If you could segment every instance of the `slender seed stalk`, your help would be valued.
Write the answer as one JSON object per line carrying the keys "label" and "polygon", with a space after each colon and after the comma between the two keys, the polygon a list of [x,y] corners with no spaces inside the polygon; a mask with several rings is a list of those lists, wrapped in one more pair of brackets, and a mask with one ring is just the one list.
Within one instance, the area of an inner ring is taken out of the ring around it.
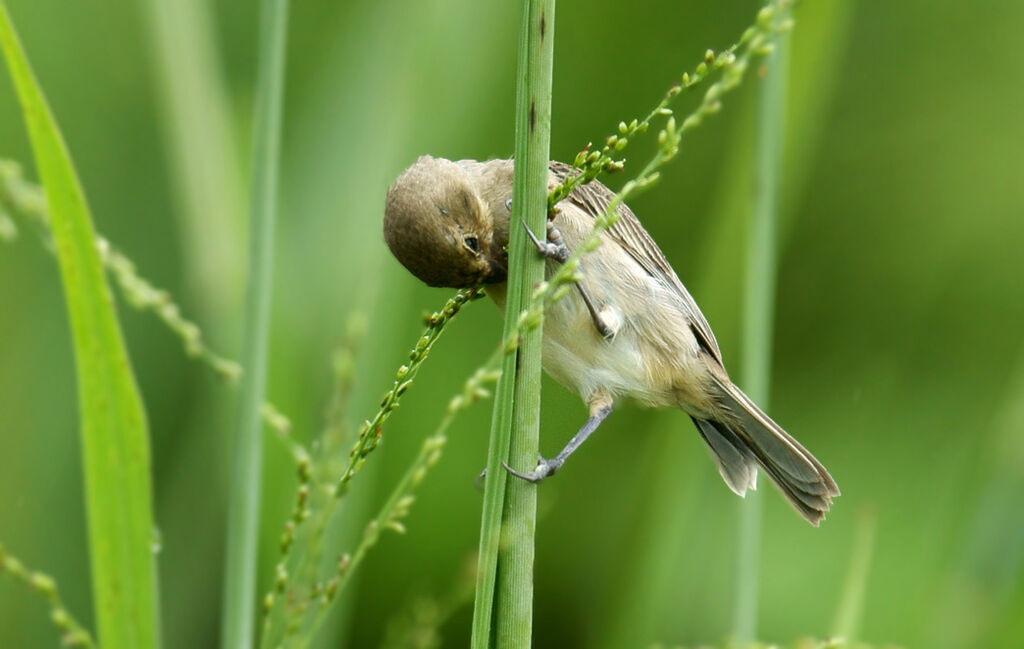
{"label": "slender seed stalk", "polygon": [[[323,622],[336,594],[343,591],[350,573],[375,543],[382,529],[404,530],[400,523],[412,502],[412,492],[440,456],[450,422],[458,412],[486,395],[484,377],[497,378],[482,367],[466,385],[463,395],[453,400],[442,426],[424,443],[420,453],[374,523],[366,528],[359,547],[332,577],[333,589],[314,597],[310,595],[320,583],[317,570],[322,562],[328,527],[339,503],[348,495],[351,480],[362,469],[370,454],[378,447],[385,423],[413,383],[419,370],[447,326],[467,303],[484,295],[479,289],[461,290],[438,311],[426,318],[427,327],[410,353],[408,363],[401,366],[396,373],[390,390],[386,392],[376,413],[362,425],[339,478],[316,477],[313,473],[329,471],[329,466],[319,466],[314,472],[313,459],[299,464],[299,480],[294,510],[285,524],[280,540],[281,557],[276,567],[277,577],[272,588],[263,598],[264,621],[260,647],[267,648],[308,646]],[[317,454],[322,462],[325,452],[322,446]],[[342,413],[335,412],[330,419],[339,420]],[[327,498],[318,498],[317,491],[322,491]],[[331,433],[329,429],[324,435],[325,441]]]}
{"label": "slender seed stalk", "polygon": [[[788,33],[782,31],[774,36],[775,55],[764,62],[766,75],[760,87],[756,147],[754,202],[750,220],[742,335],[743,389],[763,408],[769,408],[775,290],[777,271],[776,235],[777,210],[781,171],[788,56]],[[738,646],[745,646],[756,639],[762,502],[757,492],[748,492],[740,506],[739,543],[737,567],[738,575],[734,627]],[[780,10],[788,12],[788,5]]]}
{"label": "slender seed stalk", "polygon": [[249,649],[254,645],[256,588],[262,452],[262,415],[267,367],[267,348],[269,335],[274,227],[277,204],[278,172],[288,0],[262,0],[254,143],[250,232],[249,282],[241,361],[248,370],[241,379],[239,416],[233,442],[228,518],[226,567],[223,607],[222,649]]}
{"label": "slender seed stalk", "polygon": [[61,635],[61,645],[67,647],[80,647],[84,649],[97,649],[97,645],[89,632],[67,608],[61,596],[59,587],[55,579],[44,573],[32,570],[16,557],[7,552],[0,544],[0,575],[7,575],[13,580],[22,584],[45,599],[49,605],[51,622]]}
{"label": "slender seed stalk", "polygon": [[273,646],[287,646],[296,649],[307,649],[325,620],[331,606],[339,593],[344,591],[354,571],[362,562],[366,555],[378,542],[382,532],[389,531],[400,534],[405,534],[404,522],[415,500],[415,492],[432,468],[437,464],[448,439],[448,432],[457,415],[488,395],[487,386],[497,379],[496,373],[487,366],[479,368],[466,382],[461,392],[450,400],[445,414],[434,433],[425,439],[421,445],[420,450],[375,517],[366,525],[354,551],[342,554],[338,559],[336,572],[326,583],[314,604],[316,608],[311,624],[293,643]]}
{"label": "slender seed stalk", "polygon": [[[526,469],[535,467],[538,450],[542,327],[540,323],[521,333],[517,353],[505,355],[497,389],[488,457],[471,646],[475,649],[484,649],[491,645],[492,627],[496,628],[496,646],[523,649],[531,646],[536,486],[517,480],[509,481],[501,464],[506,458],[510,465]],[[514,220],[523,219],[529,228],[543,236],[547,214],[550,114],[553,54],[554,0],[524,0],[517,78],[515,169],[513,194]],[[509,253],[510,266],[505,313],[505,335],[515,331],[535,285],[544,281],[544,262],[529,246],[523,228],[512,226]]]}
{"label": "slender seed stalk", "polygon": [[[94,238],[104,268],[127,305],[139,311],[150,312],[180,341],[186,356],[197,360],[209,368],[218,378],[233,384],[238,382],[244,370],[239,364],[216,351],[209,345],[205,334],[194,321],[184,315],[181,307],[167,290],[159,287],[140,274],[135,263],[100,233],[96,231]],[[14,161],[0,158],[0,210],[9,205],[12,214],[26,221],[37,233],[46,250],[56,255],[50,217],[42,188],[24,178],[20,165]],[[264,402],[261,411],[264,424],[272,430],[297,460],[309,454],[296,439],[290,436],[291,422],[273,403]],[[11,228],[18,227],[13,220]]]}

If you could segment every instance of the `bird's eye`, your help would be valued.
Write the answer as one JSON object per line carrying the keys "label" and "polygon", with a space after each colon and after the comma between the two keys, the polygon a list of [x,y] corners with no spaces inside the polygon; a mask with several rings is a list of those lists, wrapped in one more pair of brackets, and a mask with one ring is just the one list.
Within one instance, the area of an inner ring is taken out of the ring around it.
{"label": "bird's eye", "polygon": [[512,208],[512,198],[508,198],[505,202],[505,206],[508,211],[511,212]]}
{"label": "bird's eye", "polygon": [[471,251],[475,253],[479,253],[479,243],[477,237],[468,236],[464,238],[464,243]]}

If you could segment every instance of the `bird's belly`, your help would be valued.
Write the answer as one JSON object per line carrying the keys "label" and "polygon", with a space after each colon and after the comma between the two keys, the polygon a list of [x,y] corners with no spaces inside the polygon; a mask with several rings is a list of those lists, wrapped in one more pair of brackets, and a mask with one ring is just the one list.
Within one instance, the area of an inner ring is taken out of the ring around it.
{"label": "bird's belly", "polygon": [[565,387],[576,392],[586,401],[597,391],[607,392],[613,397],[625,397],[650,406],[678,406],[671,381],[662,379],[651,365],[652,357],[645,341],[638,336],[633,322],[624,318],[614,306],[604,305],[620,325],[614,338],[606,340],[598,332],[589,312],[578,295],[571,294],[548,309],[544,325],[543,365],[546,372]]}
{"label": "bird's belly", "polygon": [[566,330],[556,330],[549,333],[550,329],[545,332],[543,351],[543,367],[557,381],[586,399],[598,389],[603,389],[615,395],[634,397],[645,394],[649,391],[646,382],[643,357],[635,345],[621,339],[608,343],[585,331],[575,330],[576,336],[564,336]]}
{"label": "bird's belly", "polygon": [[[670,305],[665,288],[645,274],[636,273],[631,291],[608,290],[607,274],[592,266],[584,280],[599,309],[609,310],[616,321],[616,335],[608,341],[598,332],[588,309],[575,289],[545,311],[543,339],[543,369],[555,380],[587,401],[598,392],[605,393],[614,398],[627,398],[648,406],[663,407],[679,407],[696,416],[705,416],[713,406],[709,401],[708,368],[700,357],[698,344],[683,313]],[[488,293],[500,307],[504,307],[505,285],[488,287]],[[616,300],[622,295],[631,296],[630,308],[625,309]]]}

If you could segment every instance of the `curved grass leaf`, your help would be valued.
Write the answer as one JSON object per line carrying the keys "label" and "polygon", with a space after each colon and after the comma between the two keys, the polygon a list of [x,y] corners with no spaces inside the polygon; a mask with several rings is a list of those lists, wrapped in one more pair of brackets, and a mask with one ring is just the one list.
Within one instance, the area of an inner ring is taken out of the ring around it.
{"label": "curved grass leaf", "polygon": [[63,138],[33,74],[12,25],[5,5],[0,1],[0,43],[22,107],[40,177],[43,181],[71,324],[77,369],[82,448],[94,602],[100,645],[108,649],[157,647],[156,574],[152,550],[153,526],[148,431],[142,402],[134,379],[104,273],[87,204]]}

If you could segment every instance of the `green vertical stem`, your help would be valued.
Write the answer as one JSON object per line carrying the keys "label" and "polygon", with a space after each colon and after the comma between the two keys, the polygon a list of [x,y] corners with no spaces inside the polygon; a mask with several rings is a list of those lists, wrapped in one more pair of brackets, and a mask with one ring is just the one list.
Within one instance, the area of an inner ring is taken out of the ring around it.
{"label": "green vertical stem", "polygon": [[877,526],[877,515],[873,509],[866,509],[860,513],[853,551],[831,636],[835,638],[840,638],[852,647],[859,630],[866,598],[868,579],[872,557],[874,551]]}
{"label": "green vertical stem", "polygon": [[[744,390],[764,409],[769,408],[772,341],[777,272],[776,228],[784,135],[785,94],[787,85],[788,35],[784,33],[774,37],[776,52],[763,62],[767,71],[760,87],[755,154],[754,202],[750,218],[742,336],[742,381]],[[757,605],[762,508],[761,498],[754,492],[749,492],[740,507],[739,539],[734,633],[740,647],[755,641],[757,626]]]}
{"label": "green vertical stem", "polygon": [[[472,649],[484,649],[492,645],[503,648],[520,649],[531,647],[533,595],[533,573],[536,508],[536,486],[519,480],[509,480],[501,465],[502,460],[525,471],[536,466],[539,432],[542,328],[539,324],[522,334],[517,351],[505,356],[497,389],[488,457],[471,645]],[[517,75],[514,205],[513,222],[523,218],[534,232],[544,234],[547,208],[551,92],[553,57],[554,0],[524,0]],[[544,262],[527,243],[524,230],[515,223],[511,229],[504,332],[506,340],[513,331],[535,285],[544,279]]]}
{"label": "green vertical stem", "polygon": [[254,632],[262,444],[261,406],[264,399],[270,314],[274,223],[277,206],[278,174],[288,0],[262,0],[251,195],[249,271],[241,359],[246,371],[240,384],[240,408],[233,443],[228,519],[226,568],[223,609],[222,649],[250,649],[254,642]]}

